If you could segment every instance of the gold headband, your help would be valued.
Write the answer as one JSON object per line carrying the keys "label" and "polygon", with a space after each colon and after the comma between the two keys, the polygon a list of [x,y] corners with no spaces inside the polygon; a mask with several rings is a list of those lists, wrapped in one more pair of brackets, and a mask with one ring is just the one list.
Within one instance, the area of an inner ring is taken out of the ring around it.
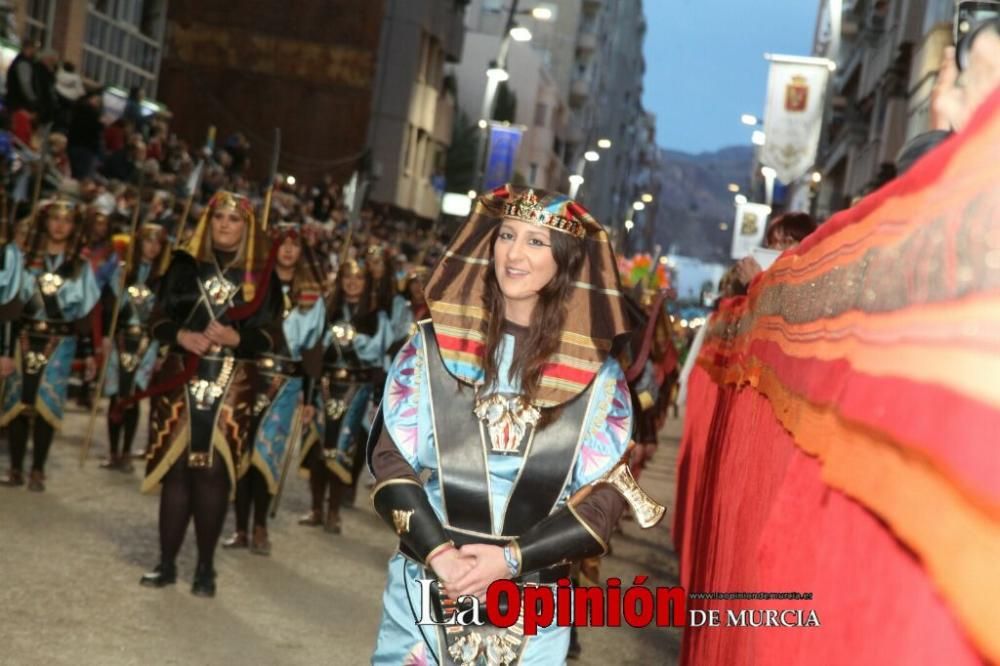
{"label": "gold headband", "polygon": [[565,207],[561,205],[561,210],[555,211],[542,205],[538,197],[533,190],[527,189],[516,198],[504,202],[504,217],[537,225],[545,226],[558,231],[569,234],[577,238],[584,238],[586,234],[584,226],[578,221],[565,215]]}

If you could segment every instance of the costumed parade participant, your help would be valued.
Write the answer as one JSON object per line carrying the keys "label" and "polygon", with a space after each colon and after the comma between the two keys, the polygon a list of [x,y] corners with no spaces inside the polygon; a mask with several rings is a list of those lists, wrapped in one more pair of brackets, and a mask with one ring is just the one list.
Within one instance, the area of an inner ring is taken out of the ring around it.
{"label": "costumed parade participant", "polygon": [[[129,472],[133,470],[131,451],[139,419],[139,404],[131,404],[120,413],[120,418],[112,418],[120,401],[148,388],[158,356],[160,343],[152,337],[149,327],[166,253],[167,237],[165,229],[161,225],[147,223],[141,227],[133,266],[128,267],[123,294],[116,293],[119,312],[116,330],[111,345],[103,394],[110,398],[107,423],[109,442],[109,458],[100,464],[105,469]],[[115,292],[119,291],[119,281],[113,280],[111,284]],[[110,321],[113,313],[105,312],[105,320]]]}
{"label": "costumed parade participant", "polygon": [[21,315],[22,303],[19,298],[23,281],[30,278],[24,270],[23,256],[15,242],[9,240],[6,225],[2,230],[4,236],[0,248],[0,382],[15,371],[15,357],[18,340],[17,331],[17,321]]}
{"label": "costumed parade participant", "polygon": [[[614,256],[604,229],[581,206],[564,196],[507,186],[480,197],[469,220],[459,230],[425,287],[432,320],[424,322],[395,359],[369,443],[369,462],[377,483],[372,495],[376,511],[400,536],[400,549],[389,561],[381,622],[373,664],[439,663],[446,664],[552,664],[565,662],[570,638],[570,627],[545,626],[529,639],[523,633],[523,616],[512,628],[417,625],[414,609],[422,607],[417,579],[436,579],[449,600],[471,595],[483,598],[487,587],[498,578],[549,586],[569,576],[568,562],[602,553],[626,501],[612,485],[588,486],[602,481],[633,482],[625,460],[632,430],[631,401],[622,369],[610,353],[613,339],[626,332],[626,317]],[[645,497],[644,515],[662,516],[662,510]],[[443,618],[441,599],[432,599],[432,613]]]}
{"label": "costumed parade participant", "polygon": [[276,349],[281,323],[281,291],[267,256],[268,247],[248,199],[222,190],[216,193],[204,210],[188,243],[175,253],[161,284],[151,323],[152,335],[170,350],[153,382],[147,467],[143,490],[148,492],[162,486],[159,514],[161,560],[155,570],[141,577],[141,584],[158,588],[176,582],[176,559],[189,523],[193,519],[198,549],[198,560],[191,592],[201,596],[215,596],[214,552],[224,524],[228,502],[237,481],[246,468],[252,425],[256,363],[261,354]]}
{"label": "costumed parade participant", "polygon": [[[107,312],[114,308],[115,294],[118,284],[120,258],[112,242],[111,217],[115,213],[113,205],[103,197],[85,208],[86,235],[88,243],[83,249],[83,256],[90,262],[101,294],[99,302],[101,306],[98,310],[105,316],[95,316],[92,323],[95,327],[93,331],[95,349],[100,350],[102,341],[101,320],[109,318]],[[85,377],[80,386],[79,404],[89,409],[92,405],[91,384]]]}
{"label": "costumed parade participant", "polygon": [[[363,268],[351,259],[342,263],[338,273],[334,296],[328,312],[328,320],[332,322],[325,335],[324,344],[323,374],[317,394],[319,418],[303,448],[302,466],[309,479],[312,500],[311,509],[298,523],[309,526],[324,525],[327,531],[339,534],[341,530],[340,507],[346,489],[354,485],[363,462],[365,419],[376,382],[384,373],[382,363],[393,334],[385,311],[373,309],[370,281]],[[324,500],[328,506],[325,518],[323,512]]]}
{"label": "costumed parade participant", "polygon": [[[372,292],[375,308],[382,310],[388,315],[393,335],[393,342],[404,340],[408,337],[413,320],[413,316],[408,299],[397,292],[397,283],[392,257],[387,251],[384,245],[376,244],[368,247],[365,253],[364,263],[372,282]],[[381,385],[376,390],[377,400],[381,400]]]}
{"label": "costumed parade participant", "polygon": [[[302,437],[302,424],[311,424],[315,416],[312,394],[322,366],[322,341],[325,333],[326,313],[320,280],[304,256],[298,225],[279,224],[274,242],[280,243],[276,254],[275,271],[280,281],[283,294],[283,343],[272,351],[261,355],[258,362],[258,380],[254,405],[255,432],[248,473],[238,482],[236,493],[236,533],[222,545],[227,548],[248,548],[255,554],[268,555],[271,548],[267,532],[267,514],[282,479],[286,456],[292,455],[295,447],[294,436]],[[252,540],[249,535],[251,508],[254,522]]]}
{"label": "costumed parade participant", "polygon": [[22,282],[18,299],[24,304],[16,346],[14,370],[4,379],[1,425],[8,425],[11,467],[2,484],[12,486],[24,485],[23,465],[30,431],[34,444],[28,490],[44,491],[45,465],[54,434],[61,426],[73,358],[78,350],[85,361],[85,379],[92,380],[97,369],[93,354],[91,312],[99,298],[100,291],[90,263],[80,255],[86,243],[83,222],[76,206],[68,200],[57,199],[41,203],[25,242],[24,265],[28,274]]}

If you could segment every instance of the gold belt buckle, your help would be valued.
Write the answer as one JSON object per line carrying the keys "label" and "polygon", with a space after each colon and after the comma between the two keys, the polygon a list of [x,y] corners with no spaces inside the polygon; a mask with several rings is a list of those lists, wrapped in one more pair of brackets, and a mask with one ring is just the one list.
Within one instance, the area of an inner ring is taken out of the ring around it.
{"label": "gold belt buckle", "polygon": [[24,358],[25,371],[27,374],[34,375],[41,371],[45,366],[48,360],[46,355],[43,353],[30,350],[25,353]]}
{"label": "gold belt buckle", "polygon": [[268,358],[262,358],[259,362],[259,366],[264,369],[271,369],[275,367],[275,363],[274,359]]}
{"label": "gold belt buckle", "polygon": [[335,371],[334,375],[335,379],[344,379],[348,377],[348,370],[340,368]]}
{"label": "gold belt buckle", "polygon": [[188,467],[202,469],[210,467],[210,454],[206,452],[189,452],[188,457]]}
{"label": "gold belt buckle", "polygon": [[33,329],[37,332],[44,332],[48,330],[48,323],[44,321],[36,321],[33,325]]}

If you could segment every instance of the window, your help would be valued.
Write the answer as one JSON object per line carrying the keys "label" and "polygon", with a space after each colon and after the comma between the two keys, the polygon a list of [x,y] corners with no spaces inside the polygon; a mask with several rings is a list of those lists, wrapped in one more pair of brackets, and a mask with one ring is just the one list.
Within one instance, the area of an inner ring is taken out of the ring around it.
{"label": "window", "polygon": [[53,20],[54,0],[29,0],[25,19],[28,39],[39,44],[44,48],[51,46],[51,31]]}
{"label": "window", "polygon": [[161,47],[159,41],[164,28],[165,12],[165,0],[95,0],[90,3],[84,34],[83,75],[100,83],[126,88],[140,86],[150,95],[155,93],[156,81]]}

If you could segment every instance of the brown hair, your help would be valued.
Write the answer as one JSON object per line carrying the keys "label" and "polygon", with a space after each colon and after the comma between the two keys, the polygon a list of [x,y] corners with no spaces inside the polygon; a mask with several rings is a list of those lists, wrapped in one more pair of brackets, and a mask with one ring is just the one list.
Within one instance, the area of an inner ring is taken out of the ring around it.
{"label": "brown hair", "polygon": [[[585,241],[554,230],[551,234],[551,250],[558,269],[552,280],[539,291],[539,299],[532,315],[528,333],[515,352],[509,372],[509,381],[519,380],[524,399],[530,402],[538,391],[544,366],[558,347],[561,333],[567,316],[566,304],[570,301],[570,292],[579,276],[585,257]],[[491,252],[490,265],[486,274],[486,288],[484,294],[484,306],[489,315],[483,365],[485,387],[495,385],[498,378],[499,349],[503,337],[504,317],[504,299],[496,277],[494,260]],[[491,249],[495,244],[499,226],[491,239]]]}
{"label": "brown hair", "polygon": [[788,236],[798,242],[803,240],[818,227],[814,219],[810,214],[803,212],[789,212],[777,217],[768,225],[765,242],[769,244],[773,241],[773,237],[775,232],[780,229]]}

